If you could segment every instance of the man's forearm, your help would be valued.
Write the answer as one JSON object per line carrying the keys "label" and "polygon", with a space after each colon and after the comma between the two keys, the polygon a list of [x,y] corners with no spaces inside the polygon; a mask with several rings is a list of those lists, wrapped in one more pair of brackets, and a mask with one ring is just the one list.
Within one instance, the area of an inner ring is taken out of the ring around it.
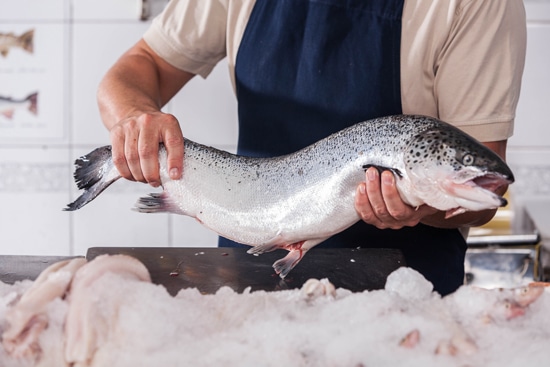
{"label": "man's forearm", "polygon": [[99,86],[97,95],[99,108],[104,124],[109,130],[118,122],[127,117],[143,113],[158,112],[194,75],[185,71],[180,70],[169,64],[157,55],[144,41],[140,40],[117,61],[105,75]]}
{"label": "man's forearm", "polygon": [[158,79],[154,67],[147,59],[142,56],[136,55],[124,55],[106,74],[99,86],[97,95],[99,108],[104,125],[110,130],[118,121],[139,111],[156,111],[161,109],[161,103]]}

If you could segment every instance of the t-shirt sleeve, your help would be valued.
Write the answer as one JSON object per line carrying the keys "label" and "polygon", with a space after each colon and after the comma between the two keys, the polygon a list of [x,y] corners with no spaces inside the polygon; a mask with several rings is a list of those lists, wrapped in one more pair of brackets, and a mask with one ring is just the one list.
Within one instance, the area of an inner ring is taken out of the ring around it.
{"label": "t-shirt sleeve", "polygon": [[171,0],[161,14],[154,19],[150,27],[143,36],[144,41],[161,57],[174,67],[206,78],[218,62],[226,56],[227,1],[221,0]]}
{"label": "t-shirt sleeve", "polygon": [[407,0],[404,7],[401,49],[401,95],[403,114],[421,114],[439,118],[453,124],[482,141],[497,141],[509,138],[513,134],[515,112],[519,96],[525,58],[526,38],[526,28],[525,11],[522,0],[489,1],[483,0]]}
{"label": "t-shirt sleeve", "polygon": [[480,0],[462,1],[462,6],[457,9],[447,40],[435,61],[435,69],[434,92],[440,119],[454,124],[481,141],[494,141],[508,139],[513,132],[515,112],[520,93],[521,79],[525,60],[526,34],[525,13],[522,2],[518,0],[492,1]]}

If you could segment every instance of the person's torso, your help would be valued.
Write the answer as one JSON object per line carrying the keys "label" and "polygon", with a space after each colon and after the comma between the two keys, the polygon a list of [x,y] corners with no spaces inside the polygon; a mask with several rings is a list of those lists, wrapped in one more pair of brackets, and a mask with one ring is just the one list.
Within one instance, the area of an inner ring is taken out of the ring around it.
{"label": "person's torso", "polygon": [[235,75],[239,114],[239,139],[238,150],[240,154],[266,157],[291,153],[346,127],[358,122],[377,117],[401,113],[400,80],[400,55],[401,19],[403,0],[388,0],[381,2],[370,2],[358,1],[257,0],[241,42],[236,60]]}

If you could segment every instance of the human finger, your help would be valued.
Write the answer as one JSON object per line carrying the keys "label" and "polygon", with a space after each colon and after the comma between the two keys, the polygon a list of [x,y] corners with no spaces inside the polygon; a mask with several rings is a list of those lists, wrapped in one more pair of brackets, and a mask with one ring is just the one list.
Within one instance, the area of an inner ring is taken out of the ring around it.
{"label": "human finger", "polygon": [[137,123],[134,119],[130,119],[129,121],[125,121],[124,134],[125,134],[124,147],[124,154],[126,161],[128,167],[131,173],[132,179],[139,182],[146,182],[141,169],[141,166],[139,150],[139,140],[140,132]]}
{"label": "human finger", "polygon": [[401,221],[409,219],[411,215],[411,210],[414,209],[403,201],[397,189],[394,173],[385,170],[381,175],[381,191],[385,206],[387,211],[391,217],[398,221]]}
{"label": "human finger", "polygon": [[366,190],[366,183],[363,182],[357,187],[354,205],[357,212],[362,220],[367,223],[375,226],[379,227],[383,224],[375,215],[370,203]]}
{"label": "human finger", "polygon": [[180,179],[182,174],[184,154],[184,140],[179,123],[175,117],[171,115],[167,115],[168,118],[165,124],[163,124],[162,139],[167,151],[167,170],[171,179],[176,180]]}
{"label": "human finger", "polygon": [[160,184],[160,180],[158,154],[159,146],[159,135],[157,123],[155,120],[154,116],[148,115],[141,116],[138,144],[138,150],[140,171],[143,176],[144,181],[157,188]]}
{"label": "human finger", "polygon": [[121,176],[129,180],[135,180],[131,172],[126,159],[125,152],[125,143],[126,137],[123,129],[121,125],[116,125],[110,130],[111,150],[113,163],[119,172]]}
{"label": "human finger", "polygon": [[373,214],[381,221],[386,222],[393,220],[387,209],[386,205],[381,189],[381,185],[380,174],[377,168],[373,167],[369,167],[366,172],[366,193],[368,197]]}

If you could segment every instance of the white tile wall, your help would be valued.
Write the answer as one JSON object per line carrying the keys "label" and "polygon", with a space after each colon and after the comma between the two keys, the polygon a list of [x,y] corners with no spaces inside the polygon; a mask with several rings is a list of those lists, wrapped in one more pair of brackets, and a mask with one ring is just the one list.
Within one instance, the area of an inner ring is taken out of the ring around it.
{"label": "white tile wall", "polygon": [[[72,179],[72,161],[97,146],[109,144],[109,137],[100,120],[95,95],[100,79],[121,53],[138,40],[150,23],[139,20],[141,13],[141,0],[60,0],[56,1],[28,0],[9,1],[10,7],[2,6],[8,0],[0,0],[0,32],[21,33],[31,27],[36,28],[35,53],[32,57],[19,50],[10,51],[10,59],[0,59],[0,96],[8,92],[15,98],[22,94],[21,77],[26,74],[12,75],[5,68],[20,69],[25,62],[41,61],[39,67],[48,71],[49,80],[41,80],[39,84],[48,86],[39,106],[48,121],[40,126],[26,121],[26,129],[0,120],[0,254],[22,254],[55,255],[85,254],[87,248],[97,246],[216,246],[217,236],[191,219],[167,214],[147,215],[129,210],[138,198],[156,190],[146,185],[121,181],[116,183],[91,205],[77,212],[65,212],[60,210],[78,194]],[[213,72],[207,81],[197,78],[165,108],[178,116],[183,116],[184,132],[192,139],[234,151],[236,142],[236,103],[228,78],[226,64],[222,62]],[[152,9],[158,11],[165,0],[148,1]],[[26,112],[22,111],[18,117],[18,122]],[[41,53],[45,54],[41,59],[35,56]]]}
{"label": "white tile wall", "polygon": [[141,0],[75,0],[73,7],[73,18],[77,21],[88,21],[97,22],[98,20],[103,21],[108,21],[133,20],[140,19],[142,14],[142,7],[145,2]]}
{"label": "white tile wall", "polygon": [[526,56],[526,62],[523,77],[521,95],[517,110],[515,129],[514,135],[510,141],[511,147],[531,146],[544,147],[550,148],[550,142],[544,134],[532,134],[536,131],[545,131],[548,127],[550,118],[542,107],[550,102],[550,90],[548,82],[550,81],[550,34],[550,17],[548,23],[537,23],[529,24],[528,29],[528,46]]}
{"label": "white tile wall", "polygon": [[550,8],[550,0],[525,0],[528,24],[528,39],[526,61],[522,85],[522,90],[517,110],[514,136],[509,140],[508,161],[514,170],[517,182],[511,186],[511,192],[520,204],[550,198],[550,142],[548,138],[550,131],[550,116],[547,111],[550,100],[550,67]]}
{"label": "white tile wall", "polygon": [[234,150],[237,142],[237,110],[236,99],[231,84],[228,71],[227,63],[222,61],[205,80],[198,76],[192,79],[189,83],[179,94],[174,97],[169,105],[169,111],[179,118],[185,136],[200,143],[223,148],[227,150]]}
{"label": "white tile wall", "polygon": [[[27,130],[0,125],[0,254],[21,254],[54,255],[84,254],[88,247],[99,246],[216,246],[216,235],[189,218],[163,214],[139,214],[130,210],[137,198],[155,190],[145,185],[127,182],[117,182],[90,205],[80,211],[69,213],[60,210],[77,195],[72,178],[72,160],[97,146],[109,143],[108,136],[100,121],[95,98],[98,83],[107,69],[121,53],[139,38],[149,23],[137,20],[141,15],[140,0],[0,0],[0,32],[11,29],[16,33],[31,26],[37,27],[37,52],[49,45],[43,59],[56,76],[54,80],[40,80],[40,85],[48,85],[39,106],[49,122],[48,128],[29,125]],[[547,138],[550,132],[548,113],[550,74],[550,0],[525,0],[529,18],[527,62],[521,98],[516,121],[516,133],[510,142],[509,159],[518,174],[517,195],[550,197],[550,143]],[[235,98],[229,81],[226,63],[222,62],[207,80],[196,78],[165,108],[180,119],[185,136],[196,141],[234,151],[237,138],[237,112]],[[20,80],[6,78],[5,68],[22,65],[18,62],[0,59],[0,95],[5,91],[20,92]],[[157,8],[167,0],[153,0],[148,2]],[[13,57],[22,58],[25,54],[13,51]],[[39,41],[48,34],[48,42]]]}
{"label": "white tile wall", "polygon": [[0,21],[5,22],[10,22],[24,20],[55,21],[69,18],[69,0],[50,0],[46,1],[42,0],[19,0],[15,1],[11,0],[0,0],[0,9],[3,9],[0,13]]}
{"label": "white tile wall", "polygon": [[98,23],[80,22],[75,22],[72,31],[72,66],[71,89],[75,92],[72,93],[71,124],[72,131],[71,138],[74,145],[92,148],[99,145],[109,144],[109,136],[107,130],[102,126],[96,101],[96,92],[100,80],[113,63],[120,57],[121,53],[135,43],[147,28],[149,23],[137,21],[121,23],[115,21]]}
{"label": "white tile wall", "polygon": [[21,254],[25,255],[38,254],[50,255],[61,254],[69,254],[71,250],[71,218],[60,210],[69,198],[68,192],[70,171],[67,164],[68,154],[68,148],[44,147],[0,148],[0,254]]}

